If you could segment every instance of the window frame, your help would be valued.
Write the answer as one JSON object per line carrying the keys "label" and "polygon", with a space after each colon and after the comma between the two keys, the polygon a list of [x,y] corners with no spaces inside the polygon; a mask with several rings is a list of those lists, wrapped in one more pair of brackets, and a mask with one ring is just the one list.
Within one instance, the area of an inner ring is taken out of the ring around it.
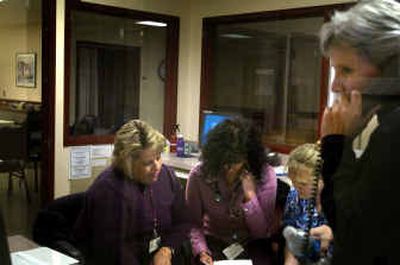
{"label": "window frame", "polygon": [[[234,15],[210,17],[203,18],[202,53],[201,73],[200,96],[200,107],[199,114],[200,128],[203,121],[202,113],[206,110],[212,110],[209,98],[211,94],[212,88],[213,47],[212,48],[215,38],[215,33],[217,26],[231,24],[255,22],[263,22],[290,19],[313,17],[317,16],[322,17],[324,21],[328,21],[330,16],[334,10],[342,10],[348,8],[352,4],[332,4],[334,5],[319,6],[279,10],[267,11]],[[329,80],[329,60],[323,57],[321,59],[320,100],[318,118],[318,130],[317,134],[319,138],[320,133],[321,119],[323,111],[327,103]],[[263,143],[274,151],[282,153],[288,153],[296,146],[285,144],[279,144]]]}
{"label": "window frame", "polygon": [[166,74],[165,85],[164,108],[164,116],[163,131],[164,135],[168,135],[176,122],[177,110],[177,91],[179,40],[179,17],[135,10],[89,3],[85,3],[80,0],[67,0],[65,10],[65,44],[64,81],[64,146],[72,146],[94,144],[109,144],[114,142],[114,135],[87,135],[73,136],[69,130],[70,84],[71,70],[71,23],[72,11],[82,11],[133,19],[143,19],[160,21],[166,23],[167,38],[166,43]]}

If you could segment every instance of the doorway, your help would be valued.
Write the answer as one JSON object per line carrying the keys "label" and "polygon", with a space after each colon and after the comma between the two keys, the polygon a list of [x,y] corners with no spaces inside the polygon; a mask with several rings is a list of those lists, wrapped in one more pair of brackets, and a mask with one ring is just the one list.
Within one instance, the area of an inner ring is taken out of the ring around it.
{"label": "doorway", "polygon": [[[31,237],[32,224],[38,210],[54,197],[54,127],[55,43],[55,11],[56,1],[48,0],[5,0],[0,3],[0,35],[2,39],[0,58],[0,119],[4,122],[0,125],[0,129],[5,128],[3,133],[9,130],[15,130],[14,136],[19,135],[20,138],[10,137],[8,142],[15,154],[14,158],[10,152],[1,147],[0,153],[9,154],[5,157],[7,161],[13,159],[18,161],[19,168],[4,168],[0,174],[0,209],[4,215],[8,235],[20,234],[29,238]],[[17,150],[18,145],[21,149]]]}

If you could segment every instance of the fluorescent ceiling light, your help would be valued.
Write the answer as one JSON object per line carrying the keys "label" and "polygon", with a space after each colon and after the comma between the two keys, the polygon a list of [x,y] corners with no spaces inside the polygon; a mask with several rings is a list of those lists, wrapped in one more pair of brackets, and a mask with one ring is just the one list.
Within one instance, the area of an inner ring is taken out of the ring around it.
{"label": "fluorescent ceiling light", "polygon": [[166,27],[167,25],[166,23],[154,21],[139,21],[137,22],[136,23],[136,24],[143,25],[158,27]]}
{"label": "fluorescent ceiling light", "polygon": [[232,33],[225,33],[227,34],[222,34],[219,36],[227,38],[242,39],[249,39],[253,37],[251,36],[242,34]]}

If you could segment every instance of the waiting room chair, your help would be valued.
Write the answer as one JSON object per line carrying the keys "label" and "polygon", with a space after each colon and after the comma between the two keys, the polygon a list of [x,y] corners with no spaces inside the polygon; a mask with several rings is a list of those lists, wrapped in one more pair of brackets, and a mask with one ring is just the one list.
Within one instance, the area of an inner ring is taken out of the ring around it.
{"label": "waiting room chair", "polygon": [[10,127],[0,127],[0,173],[9,173],[8,188],[8,194],[11,195],[13,188],[13,183],[12,178],[17,177],[23,184],[25,189],[27,201],[30,203],[31,199],[27,182],[26,178],[25,169],[27,158],[26,128],[22,126],[14,126]]}
{"label": "waiting room chair", "polygon": [[85,193],[77,193],[58,198],[52,202],[46,207],[39,211],[33,225],[33,240],[40,245],[49,247],[79,260],[81,265],[85,262],[82,254],[76,246],[76,242],[73,236],[73,228],[83,206]]}

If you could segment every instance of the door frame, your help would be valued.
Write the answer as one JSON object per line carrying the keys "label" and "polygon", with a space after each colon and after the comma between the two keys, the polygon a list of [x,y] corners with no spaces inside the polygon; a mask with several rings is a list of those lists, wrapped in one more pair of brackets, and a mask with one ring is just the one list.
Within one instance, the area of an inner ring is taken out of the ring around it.
{"label": "door frame", "polygon": [[55,161],[54,157],[55,153],[55,80],[56,58],[56,0],[42,0],[42,73],[42,120],[43,136],[42,147],[40,189],[40,196],[41,206],[46,204],[54,199],[54,187]]}

